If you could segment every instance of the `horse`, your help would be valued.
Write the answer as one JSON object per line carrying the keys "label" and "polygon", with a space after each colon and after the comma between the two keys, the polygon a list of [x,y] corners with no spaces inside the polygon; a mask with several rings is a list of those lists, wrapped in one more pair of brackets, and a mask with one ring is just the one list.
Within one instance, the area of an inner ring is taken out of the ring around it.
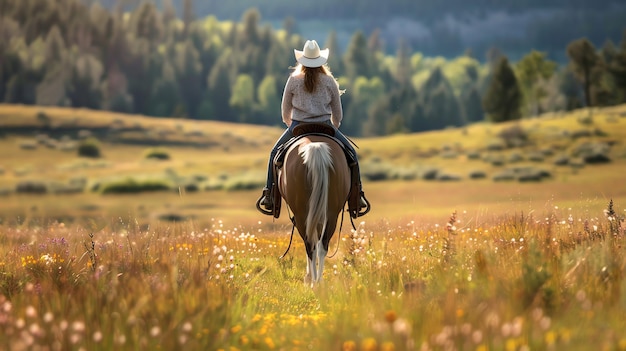
{"label": "horse", "polygon": [[307,256],[307,268],[305,278],[305,283],[310,282],[311,286],[321,281],[329,243],[335,232],[338,216],[342,212],[349,195],[351,183],[351,172],[343,150],[338,141],[331,137],[319,134],[304,136],[288,148],[283,165],[277,176],[278,180],[277,184],[282,197],[293,213],[294,224],[305,244]]}

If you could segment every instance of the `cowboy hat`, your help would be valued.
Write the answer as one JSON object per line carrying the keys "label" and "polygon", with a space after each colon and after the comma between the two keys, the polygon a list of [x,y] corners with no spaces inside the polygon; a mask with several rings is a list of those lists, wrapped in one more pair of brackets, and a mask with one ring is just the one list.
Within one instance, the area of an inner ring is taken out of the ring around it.
{"label": "cowboy hat", "polygon": [[320,50],[318,43],[314,40],[307,40],[304,46],[302,51],[294,49],[294,53],[297,61],[304,66],[309,67],[319,67],[326,63],[329,54],[329,50],[328,48]]}

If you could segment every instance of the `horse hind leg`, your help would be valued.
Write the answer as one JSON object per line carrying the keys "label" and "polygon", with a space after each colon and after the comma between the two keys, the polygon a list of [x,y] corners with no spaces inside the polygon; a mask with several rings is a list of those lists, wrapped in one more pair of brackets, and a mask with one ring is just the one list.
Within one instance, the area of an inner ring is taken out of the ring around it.
{"label": "horse hind leg", "polygon": [[324,248],[323,241],[319,240],[316,245],[315,256],[317,256],[318,269],[317,282],[321,282],[323,273],[324,267],[325,258],[327,254],[327,249]]}
{"label": "horse hind leg", "polygon": [[307,260],[306,274],[304,278],[304,283],[313,285],[316,281],[317,274],[316,263],[317,258],[315,252],[315,246],[309,246],[309,244],[306,244]]}

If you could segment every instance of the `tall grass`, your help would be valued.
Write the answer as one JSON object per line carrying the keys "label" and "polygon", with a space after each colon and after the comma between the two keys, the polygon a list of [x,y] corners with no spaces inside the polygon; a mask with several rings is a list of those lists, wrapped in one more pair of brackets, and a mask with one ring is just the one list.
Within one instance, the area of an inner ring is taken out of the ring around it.
{"label": "tall grass", "polygon": [[132,218],[87,225],[55,223],[37,226],[1,226],[0,233],[0,348],[9,350],[42,349],[128,350],[132,349],[241,350],[552,350],[626,349],[626,298],[623,274],[626,265],[623,250],[626,223],[612,203],[595,217],[580,217],[575,210],[555,209],[543,219],[516,212],[479,224],[466,224],[462,213],[442,216],[444,224],[432,223],[370,226],[367,221],[360,223],[356,231],[332,238],[330,253],[337,247],[338,255],[327,260],[323,283],[310,290],[304,283],[305,255],[302,243],[298,240],[284,260],[277,259],[287,245],[288,233],[265,231],[257,226],[227,228],[217,219],[201,229],[192,222],[139,226]]}

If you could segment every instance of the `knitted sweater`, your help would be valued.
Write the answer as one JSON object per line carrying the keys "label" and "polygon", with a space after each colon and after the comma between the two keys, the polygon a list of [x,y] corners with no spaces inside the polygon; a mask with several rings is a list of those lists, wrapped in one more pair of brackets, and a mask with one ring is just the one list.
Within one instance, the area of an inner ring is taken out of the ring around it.
{"label": "knitted sweater", "polygon": [[342,108],[338,84],[332,76],[324,74],[320,74],[318,83],[314,92],[309,94],[305,89],[303,73],[298,75],[290,75],[286,83],[282,100],[282,119],[287,126],[290,126],[292,120],[303,122],[324,122],[330,120],[335,127],[339,128],[342,118]]}

